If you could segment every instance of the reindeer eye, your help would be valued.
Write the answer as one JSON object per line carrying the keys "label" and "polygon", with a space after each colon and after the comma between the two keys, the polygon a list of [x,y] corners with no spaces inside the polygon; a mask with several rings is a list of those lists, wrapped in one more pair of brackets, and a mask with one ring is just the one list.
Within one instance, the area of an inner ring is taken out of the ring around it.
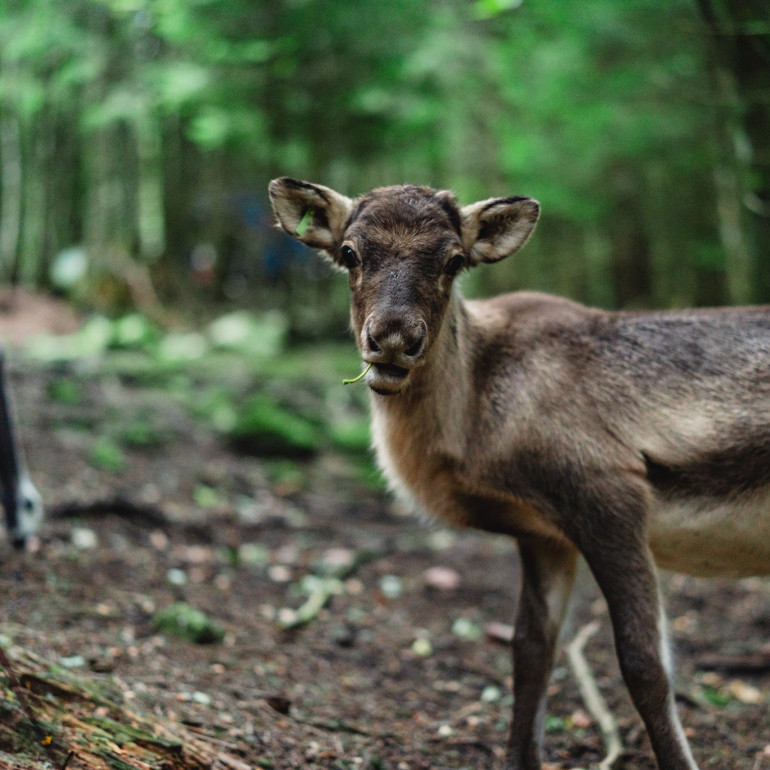
{"label": "reindeer eye", "polygon": [[356,252],[349,246],[343,245],[340,251],[340,257],[345,266],[349,268],[352,268],[357,266],[359,262]]}
{"label": "reindeer eye", "polygon": [[449,276],[455,276],[462,268],[464,264],[464,259],[462,255],[458,254],[449,259],[445,265],[444,272]]}

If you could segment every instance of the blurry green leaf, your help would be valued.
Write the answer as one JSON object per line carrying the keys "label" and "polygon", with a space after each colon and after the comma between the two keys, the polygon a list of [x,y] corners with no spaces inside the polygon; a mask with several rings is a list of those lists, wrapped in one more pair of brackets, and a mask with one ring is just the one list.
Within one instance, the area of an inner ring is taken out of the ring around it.
{"label": "blurry green leaf", "polygon": [[71,406],[79,404],[82,402],[84,396],[82,387],[79,382],[69,378],[59,378],[49,382],[46,389],[50,399],[59,403]]}
{"label": "blurry green leaf", "polygon": [[303,488],[306,484],[307,479],[305,469],[294,461],[281,459],[267,462],[266,469],[270,483],[274,486],[280,486],[299,489]]}
{"label": "blurry green leaf", "polygon": [[483,635],[483,630],[476,624],[466,618],[460,617],[455,620],[452,627],[452,633],[459,638],[468,641],[478,641]]}
{"label": "blurry green leaf", "polygon": [[119,439],[123,445],[133,448],[141,448],[158,447],[170,440],[167,429],[163,426],[157,425],[155,417],[139,415],[121,429]]}
{"label": "blurry green leaf", "polygon": [[567,723],[565,719],[552,715],[546,715],[545,720],[545,728],[546,732],[561,732],[567,729]]}
{"label": "blurry green leaf", "polygon": [[367,452],[371,445],[371,432],[368,417],[364,416],[358,418],[348,418],[332,421],[328,429],[328,433],[334,447],[348,452],[357,453]]}
{"label": "blurry green leaf", "polygon": [[157,356],[164,361],[174,363],[179,363],[192,361],[202,358],[209,349],[206,338],[201,334],[193,332],[183,333],[176,332],[167,334],[161,341],[158,347]]}
{"label": "blurry green leaf", "polygon": [[196,504],[203,508],[212,508],[221,504],[223,500],[221,493],[215,488],[205,484],[201,484],[196,486],[193,492],[193,499]]}
{"label": "blurry green leaf", "polygon": [[477,0],[474,4],[474,14],[477,19],[489,19],[505,11],[513,10],[522,6],[523,0]]}
{"label": "blurry green leaf", "polygon": [[249,566],[263,566],[268,564],[270,560],[270,550],[267,546],[257,543],[244,543],[239,546],[237,550],[237,559],[239,563]]}
{"label": "blurry green leaf", "polygon": [[202,66],[198,63],[187,61],[166,62],[158,68],[154,78],[160,90],[160,100],[168,110],[176,110],[188,104],[193,104],[202,97],[206,88],[210,85],[212,74],[209,68]]}
{"label": "blurry green leaf", "polygon": [[719,707],[724,707],[728,705],[732,699],[730,694],[722,690],[707,685],[703,685],[701,689],[703,696],[711,705]]}
{"label": "blurry green leaf", "polygon": [[145,348],[157,342],[161,335],[160,330],[145,316],[139,313],[131,313],[115,320],[113,324],[112,346],[119,348]]}
{"label": "blurry green leaf", "polygon": [[260,455],[309,455],[321,449],[321,431],[317,425],[264,395],[253,396],[239,411],[236,424],[228,434],[238,447],[248,452]]}
{"label": "blurry green leaf", "polygon": [[155,626],[162,632],[183,638],[197,644],[208,644],[221,642],[224,637],[224,632],[218,624],[201,611],[183,602],[178,602],[166,608],[158,611],[155,615],[154,620]]}
{"label": "blurry green leaf", "polygon": [[103,316],[97,315],[90,318],[73,337],[75,350],[79,356],[89,356],[102,354],[107,348],[112,338],[112,326],[110,321]]}
{"label": "blurry green leaf", "polygon": [[208,326],[207,333],[215,347],[242,351],[254,355],[269,357],[276,356],[285,348],[288,331],[288,323],[286,317],[278,311],[269,312],[256,316],[246,311],[237,311],[222,316],[214,321]]}
{"label": "blurry green leaf", "polygon": [[112,440],[106,437],[101,437],[92,446],[89,452],[89,459],[92,465],[100,469],[116,473],[120,472],[124,469],[126,460],[125,456],[121,448]]}
{"label": "blurry green leaf", "polygon": [[189,129],[189,133],[191,140],[209,151],[223,146],[229,137],[231,129],[231,121],[226,110],[211,107],[207,107],[200,112],[191,122]]}

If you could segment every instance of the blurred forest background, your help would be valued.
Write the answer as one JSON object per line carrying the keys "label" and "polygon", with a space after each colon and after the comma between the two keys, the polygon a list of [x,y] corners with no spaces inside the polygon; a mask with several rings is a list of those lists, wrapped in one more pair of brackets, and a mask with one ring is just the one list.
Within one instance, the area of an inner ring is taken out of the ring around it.
{"label": "blurred forest background", "polygon": [[64,293],[82,306],[113,313],[135,308],[152,316],[162,307],[239,306],[283,312],[295,340],[346,334],[347,287],[315,257],[273,230],[266,197],[268,179],[285,174],[317,181],[353,196],[383,184],[411,182],[455,189],[463,203],[495,195],[526,194],[541,200],[544,213],[537,236],[520,257],[467,278],[468,294],[523,288],[544,289],[608,308],[770,302],[770,8],[765,0],[442,0],[6,0],[0,9],[0,281]]}

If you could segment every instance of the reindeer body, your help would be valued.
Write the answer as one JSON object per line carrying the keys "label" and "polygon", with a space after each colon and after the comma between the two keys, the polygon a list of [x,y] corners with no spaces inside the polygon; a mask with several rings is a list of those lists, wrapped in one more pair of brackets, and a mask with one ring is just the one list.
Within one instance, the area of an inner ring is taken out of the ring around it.
{"label": "reindeer body", "polygon": [[[656,561],[663,568],[700,576],[770,575],[770,310],[759,308],[656,313],[605,313],[549,296],[522,292],[484,301],[465,302],[458,296],[450,306],[446,340],[438,340],[405,396],[397,400],[372,394],[373,436],[380,465],[397,492],[414,500],[420,508],[453,524],[504,532],[512,536],[580,540],[566,513],[572,505],[559,497],[575,477],[591,483],[591,494],[602,496],[603,478],[612,482],[603,494],[614,495],[618,482],[645,489],[647,539]],[[532,472],[533,464],[550,468],[549,476]],[[665,392],[658,386],[661,376],[668,382]],[[627,368],[618,373],[618,360]]]}
{"label": "reindeer body", "polygon": [[[519,249],[531,234],[540,208],[529,198],[492,199],[459,209],[452,194],[408,186],[378,189],[355,202],[321,186],[284,178],[270,183],[274,208],[283,229],[324,252],[350,275],[352,325],[363,360],[372,365],[365,378],[371,390],[373,438],[380,465],[394,489],[449,523],[513,535],[519,544],[523,575],[514,642],[514,709],[505,770],[539,770],[547,684],[580,553],[586,559],[608,603],[621,670],[633,700],[646,725],[661,770],[698,770],[675,710],[665,623],[654,565],[698,575],[770,575],[770,308],[611,314],[538,293],[515,293],[481,301],[464,301],[453,280],[460,268],[498,260]],[[302,219],[313,220],[307,231],[296,232]]]}

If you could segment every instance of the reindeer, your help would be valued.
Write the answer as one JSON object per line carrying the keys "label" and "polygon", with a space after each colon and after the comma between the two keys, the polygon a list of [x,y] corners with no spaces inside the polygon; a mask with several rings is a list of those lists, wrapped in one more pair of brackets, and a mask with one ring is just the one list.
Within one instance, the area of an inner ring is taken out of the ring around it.
{"label": "reindeer", "polygon": [[451,192],[410,185],[379,188],[354,201],[324,186],[284,177],[271,182],[269,191],[278,223],[289,234],[323,253],[349,276],[352,326],[370,387],[374,445],[380,466],[394,488],[446,522],[514,536],[521,556],[522,582],[513,643],[515,697],[505,770],[540,769],[546,694],[559,632],[575,577],[577,556],[583,556],[607,601],[622,675],[647,729],[660,770],[698,770],[675,707],[671,661],[656,566],[700,576],[770,575],[770,307],[654,312],[606,312],[540,293],[518,292],[480,301],[464,301],[455,282],[460,271],[506,258],[525,244],[539,219],[539,202],[527,197],[495,198],[460,207]]}

